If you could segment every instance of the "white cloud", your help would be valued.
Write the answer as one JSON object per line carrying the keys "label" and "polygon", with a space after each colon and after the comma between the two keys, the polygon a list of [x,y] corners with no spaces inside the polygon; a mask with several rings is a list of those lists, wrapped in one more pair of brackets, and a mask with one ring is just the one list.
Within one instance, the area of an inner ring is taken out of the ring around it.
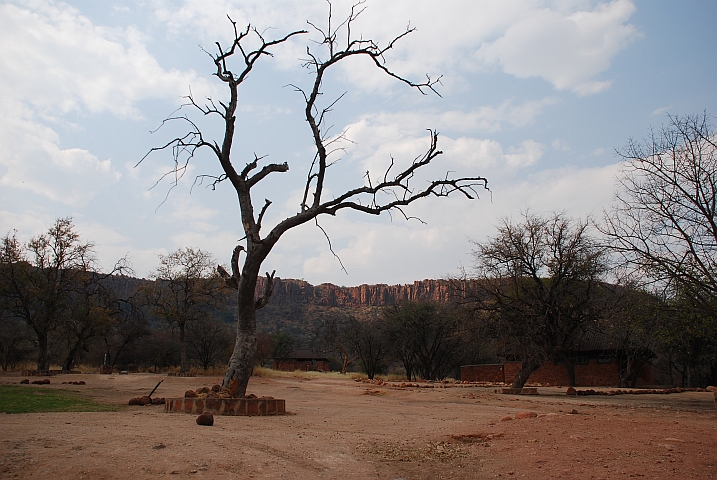
{"label": "white cloud", "polygon": [[[421,81],[427,73],[434,78],[443,73],[449,85],[457,84],[456,77],[486,65],[499,64],[506,73],[522,78],[537,77],[545,79],[559,90],[570,90],[580,95],[596,93],[609,87],[610,81],[595,78],[608,70],[615,55],[638,36],[636,28],[627,22],[636,9],[631,0],[615,0],[592,7],[583,0],[550,1],[544,0],[489,0],[483,1],[457,0],[438,5],[432,0],[370,2],[351,31],[366,38],[371,38],[383,45],[410,26],[418,29],[408,37],[398,42],[386,56],[391,69],[402,76]],[[228,40],[229,27],[226,17],[227,12],[242,27],[250,20],[259,28],[273,27],[266,35],[279,34],[306,27],[305,19],[309,19],[321,26],[326,23],[327,7],[323,1],[286,2],[242,1],[203,2],[199,0],[186,0],[178,9],[174,3],[159,2],[157,16],[178,33],[191,26],[209,44],[220,38]],[[397,84],[366,62],[352,62],[349,70],[343,70],[344,78],[360,88],[386,91]],[[305,37],[275,50],[279,64],[285,68],[296,67],[296,59],[305,57]],[[334,20],[345,18],[350,4],[334,2]],[[309,38],[316,38],[316,34],[310,31]]]}
{"label": "white cloud", "polygon": [[652,116],[661,116],[670,111],[674,107],[671,105],[669,106],[661,107],[656,109],[652,112]]}
{"label": "white cloud", "polygon": [[0,152],[0,164],[7,169],[0,177],[0,185],[28,190],[36,194],[64,204],[76,206],[86,205],[98,191],[120,180],[121,174],[114,169],[109,159],[101,160],[86,150],[75,148],[60,149],[58,135],[52,130],[37,122],[28,108],[17,102],[0,99],[0,108],[5,113],[0,119],[0,142],[4,147]]}
{"label": "white cloud", "polygon": [[571,150],[570,146],[567,141],[560,139],[553,139],[551,143],[552,148],[555,150],[561,151],[565,151],[566,152]]}
{"label": "white cloud", "polygon": [[10,4],[0,5],[0,42],[4,46],[0,53],[0,85],[15,98],[45,111],[62,113],[77,111],[94,113],[108,111],[122,117],[141,115],[135,105],[137,101],[148,98],[176,98],[187,93],[189,84],[200,89],[207,83],[193,72],[165,71],[144,46],[145,39],[135,28],[115,29],[95,25],[73,8],[61,3],[38,0],[21,6]]}
{"label": "white cloud", "polygon": [[609,87],[611,82],[594,78],[608,69],[614,56],[639,35],[635,27],[626,23],[636,9],[631,0],[615,0],[607,4],[599,4],[595,9],[567,12],[546,8],[539,8],[525,15],[507,28],[497,40],[483,44],[476,54],[477,59],[488,64],[499,63],[505,72],[521,78],[540,77],[550,82],[559,90],[571,90],[580,95],[585,95],[597,93]]}
{"label": "white cloud", "polygon": [[120,178],[120,173],[113,167],[111,159],[99,159],[90,151],[63,145],[57,132],[47,126],[47,122],[72,129],[81,128],[64,118],[64,114],[92,115],[101,112],[109,112],[121,118],[140,118],[137,101],[152,98],[177,98],[186,92],[190,82],[201,90],[206,83],[192,72],[165,71],[145,48],[145,39],[133,28],[116,29],[96,26],[71,6],[48,0],[36,0],[19,4],[4,3],[0,7],[0,88],[5,96],[0,101],[0,139],[4,146],[0,154],[0,165],[7,169],[0,178],[0,186],[25,189],[56,202],[77,206],[86,205],[96,193]]}
{"label": "white cloud", "polygon": [[[347,147],[349,161],[358,161],[362,172],[370,171],[373,179],[383,173],[393,158],[395,169],[404,168],[415,158],[425,153],[428,147],[428,136],[425,131],[425,123],[434,120],[440,130],[441,126],[455,126],[458,131],[462,130],[461,125],[469,124],[478,116],[488,123],[500,122],[503,112],[493,110],[494,116],[485,115],[482,108],[477,112],[448,112],[435,119],[429,115],[402,112],[394,114],[382,113],[371,115],[365,115],[357,122],[348,126],[348,136],[354,144]],[[461,167],[459,174],[467,169],[500,167],[499,175],[505,175],[504,167],[514,170],[534,165],[543,156],[544,146],[533,140],[523,140],[519,146],[512,146],[505,149],[498,141],[467,136],[454,138],[447,135],[440,135],[438,146],[443,153],[426,171],[431,170],[434,177],[437,167],[440,177],[448,169],[452,170]],[[421,122],[425,122],[422,129]]]}

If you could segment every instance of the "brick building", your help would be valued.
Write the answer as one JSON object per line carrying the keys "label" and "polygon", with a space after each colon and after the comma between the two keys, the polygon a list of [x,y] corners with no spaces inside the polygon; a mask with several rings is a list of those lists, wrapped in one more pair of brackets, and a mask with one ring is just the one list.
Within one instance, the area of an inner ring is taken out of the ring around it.
{"label": "brick building", "polygon": [[297,370],[306,371],[320,371],[327,372],[330,370],[328,358],[320,356],[309,350],[303,349],[295,350],[285,357],[272,360],[272,368],[276,370],[287,371],[293,371]]}
{"label": "brick building", "polygon": [[[620,378],[616,359],[612,357],[602,358],[587,358],[584,363],[574,364],[575,376],[575,386],[591,387],[600,386],[618,386]],[[461,367],[461,380],[475,382],[490,382],[511,384],[521,367],[521,361],[512,361],[500,364],[468,365]],[[568,371],[563,361],[548,360],[528,378],[528,384],[549,384],[555,386],[565,386],[570,385]],[[636,369],[636,377],[633,382],[635,386],[654,385],[652,368],[649,364],[641,363]]]}
{"label": "brick building", "polygon": [[[654,385],[653,368],[646,360],[653,355],[648,351],[627,351],[616,347],[608,336],[592,332],[583,332],[575,342],[574,347],[548,360],[528,378],[527,384],[549,384],[555,386],[569,386],[570,382],[569,369],[573,369],[575,382],[575,386],[590,387],[601,386],[619,387],[622,372],[628,387]],[[507,361],[499,364],[469,365],[461,366],[461,381],[502,383],[511,384],[521,367],[521,361]],[[628,360],[631,368],[626,369]]]}

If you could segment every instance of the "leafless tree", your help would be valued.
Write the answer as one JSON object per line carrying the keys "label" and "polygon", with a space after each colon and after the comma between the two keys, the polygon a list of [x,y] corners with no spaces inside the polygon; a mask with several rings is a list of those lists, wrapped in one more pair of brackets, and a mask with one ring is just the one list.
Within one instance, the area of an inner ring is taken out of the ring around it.
{"label": "leafless tree", "polygon": [[694,297],[707,313],[714,316],[714,300],[717,293],[717,135],[706,114],[682,117],[670,116],[668,124],[643,141],[630,140],[618,154],[625,159],[613,208],[605,213],[605,222],[597,227],[610,239],[611,247],[621,254],[627,267],[639,278],[648,280],[664,297],[673,297],[680,292]]}
{"label": "leafless tree", "polygon": [[226,287],[214,270],[214,260],[210,254],[200,249],[185,247],[165,255],[159,255],[160,264],[152,276],[157,282],[145,288],[146,299],[154,315],[166,321],[169,326],[179,331],[181,365],[180,372],[186,372],[189,368],[186,337],[187,329],[192,323],[204,320],[211,315],[211,310],[222,304],[225,300]]}
{"label": "leafless tree", "polygon": [[[385,56],[401,40],[415,30],[410,27],[383,46],[371,40],[356,36],[353,27],[363,8],[360,3],[353,6],[348,17],[336,26],[329,3],[328,26],[322,28],[308,22],[309,28],[319,36],[320,40],[307,49],[303,64],[313,77],[312,86],[306,90],[292,84],[305,103],[304,117],[311,131],[315,154],[307,164],[307,176],[298,213],[278,222],[266,232],[262,231],[262,222],[272,202],[266,198],[257,215],[252,196],[252,189],[271,175],[289,171],[288,163],[266,163],[257,156],[242,167],[238,167],[239,160],[232,158],[232,147],[237,137],[235,126],[239,89],[260,58],[273,55],[270,50],[291,39],[309,32],[298,30],[272,40],[266,39],[263,33],[250,25],[241,31],[232,19],[234,38],[228,48],[216,42],[217,53],[210,54],[216,68],[214,75],[228,88],[228,100],[217,102],[210,100],[200,103],[190,94],[187,105],[205,116],[217,116],[222,120],[224,127],[222,140],[209,140],[188,116],[176,116],[166,120],[186,122],[190,130],[185,134],[149,151],[172,150],[174,166],[167,175],[176,177],[183,174],[198,149],[206,149],[214,153],[222,168],[222,175],[210,178],[212,187],[226,181],[230,182],[238,197],[245,244],[235,247],[231,263],[232,273],[221,271],[228,284],[238,291],[238,324],[236,345],[224,379],[224,386],[232,388],[236,396],[243,396],[253,367],[256,344],[256,310],[266,305],[270,298],[274,273],[268,274],[264,289],[255,297],[261,265],[284,233],[307,222],[316,221],[320,215],[334,215],[343,210],[353,210],[373,215],[391,211],[397,211],[419,199],[431,196],[444,197],[455,192],[474,199],[477,188],[487,188],[487,180],[481,177],[454,177],[449,174],[420,186],[415,186],[414,176],[443,152],[438,149],[438,133],[430,131],[430,147],[402,171],[393,172],[394,163],[379,177],[373,179],[368,171],[363,184],[343,193],[327,195],[327,172],[346,134],[329,136],[326,120],[338,99],[323,107],[320,102],[328,71],[345,60],[358,57],[370,59],[377,69],[394,79],[424,93],[434,91],[438,80],[428,77],[422,82],[414,82],[395,73],[386,65]],[[239,267],[239,254],[242,250],[246,252],[243,267]]]}
{"label": "leafless tree", "polygon": [[72,306],[72,295],[76,294],[95,267],[92,242],[82,242],[70,218],[57,219],[46,233],[33,238],[26,244],[19,242],[14,234],[3,237],[0,249],[0,283],[7,307],[13,317],[21,319],[32,329],[36,336],[39,352],[37,370],[48,370],[50,361],[50,345],[51,337],[62,325],[67,318]]}
{"label": "leafless tree", "polygon": [[487,333],[503,343],[504,354],[513,356],[522,361],[521,369],[514,379],[513,387],[522,388],[530,375],[548,359],[566,351],[573,345],[577,334],[600,316],[598,299],[604,297],[599,290],[603,287],[601,280],[606,270],[604,252],[587,231],[587,223],[569,219],[560,214],[545,218],[526,213],[521,223],[514,223],[506,219],[499,227],[497,236],[475,246],[474,255],[476,263],[476,306],[485,318]]}

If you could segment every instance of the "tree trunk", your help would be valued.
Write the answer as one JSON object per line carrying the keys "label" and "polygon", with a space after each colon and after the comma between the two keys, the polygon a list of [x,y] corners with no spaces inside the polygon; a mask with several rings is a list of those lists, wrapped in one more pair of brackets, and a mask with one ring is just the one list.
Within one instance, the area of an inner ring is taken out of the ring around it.
{"label": "tree trunk", "polygon": [[38,359],[37,370],[49,370],[49,349],[48,332],[42,332],[37,334],[38,340],[38,346],[39,350]]}
{"label": "tree trunk", "polygon": [[238,315],[236,343],[232,354],[222,386],[229,389],[233,397],[242,398],[246,393],[247,387],[254,365],[257,341],[256,332],[256,309],[255,292],[259,270],[263,259],[254,257],[248,253],[238,287]]}
{"label": "tree trunk", "polygon": [[569,386],[574,387],[576,386],[575,369],[575,365],[572,359],[567,359],[566,357],[566,361],[565,366],[567,372],[569,384]]}
{"label": "tree trunk", "polygon": [[520,370],[516,375],[512,384],[512,388],[523,388],[526,382],[530,375],[540,367],[542,363],[534,359],[530,358],[523,361]]}
{"label": "tree trunk", "polygon": [[188,370],[187,358],[186,347],[186,340],[185,342],[186,334],[185,324],[179,324],[180,342],[180,373],[186,373]]}
{"label": "tree trunk", "polygon": [[75,359],[79,352],[80,344],[79,340],[70,349],[67,355],[63,365],[63,371],[70,371],[75,362]]}

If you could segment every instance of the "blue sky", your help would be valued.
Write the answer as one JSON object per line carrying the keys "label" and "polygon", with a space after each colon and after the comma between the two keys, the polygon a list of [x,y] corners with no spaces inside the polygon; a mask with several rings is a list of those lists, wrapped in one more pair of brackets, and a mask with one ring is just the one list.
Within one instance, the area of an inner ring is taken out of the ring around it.
{"label": "blue sky", "polygon": [[[667,114],[717,113],[716,1],[451,1],[368,1],[355,31],[383,43],[409,24],[418,29],[402,41],[386,60],[397,73],[415,79],[443,74],[441,97],[422,94],[381,76],[362,62],[348,63],[331,76],[325,90],[327,99],[348,91],[333,113],[330,122],[352,139],[328,181],[331,193],[362,185],[365,170],[379,174],[393,156],[398,163],[409,161],[427,146],[427,128],[439,130],[442,154],[425,177],[442,177],[446,171],[489,177],[492,193],[471,202],[463,198],[431,199],[413,205],[408,211],[427,222],[406,221],[399,216],[368,217],[351,212],[320,220],[349,274],[343,272],[318,228],[308,224],[286,234],[264,266],[285,278],[303,278],[314,284],[406,283],[453,274],[471,263],[469,239],[482,240],[493,234],[500,217],[517,217],[527,208],[536,213],[563,211],[572,216],[599,218],[612,199],[619,162],[614,150],[665,122]],[[15,229],[22,240],[40,233],[58,217],[71,216],[85,239],[95,242],[100,263],[106,268],[127,254],[138,276],[148,276],[157,264],[157,256],[183,246],[201,247],[226,264],[234,245],[242,236],[236,198],[228,184],[214,191],[192,185],[197,174],[218,172],[218,166],[209,155],[200,155],[173,191],[165,180],[152,188],[171,163],[168,155],[157,154],[134,166],[150,148],[168,140],[172,129],[149,134],[181,104],[190,87],[196,96],[225,97],[221,84],[211,77],[213,64],[199,46],[212,50],[215,41],[228,42],[232,31],[225,15],[277,35],[327,21],[325,1],[137,1],[113,2],[0,1],[0,233]],[[311,34],[274,50],[275,57],[262,62],[242,89],[234,161],[240,166],[257,154],[273,162],[289,162],[291,171],[271,177],[255,193],[255,204],[272,199],[265,226],[295,212],[312,152],[308,127],[302,120],[302,99],[285,84],[311,81],[299,62]],[[333,8],[339,18],[351,3],[336,1]],[[207,136],[220,136],[216,123],[205,123]]]}

